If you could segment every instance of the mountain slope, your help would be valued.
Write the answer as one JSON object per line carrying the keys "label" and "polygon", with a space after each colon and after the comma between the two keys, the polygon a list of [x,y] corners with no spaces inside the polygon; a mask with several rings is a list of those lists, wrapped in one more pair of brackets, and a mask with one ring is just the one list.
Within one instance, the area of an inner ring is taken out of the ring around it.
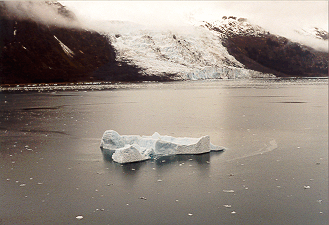
{"label": "mountain slope", "polygon": [[[278,76],[292,76],[307,77],[328,76],[328,53],[317,50],[280,36],[271,34],[257,26],[253,26],[244,19],[237,20],[236,18],[223,19],[223,20],[213,24],[207,23],[204,26],[211,30],[218,32],[222,37],[224,41],[224,46],[227,47],[228,52],[248,68],[254,70],[267,73],[272,73]],[[324,30],[320,34],[325,37]]]}
{"label": "mountain slope", "polygon": [[[61,26],[57,23],[53,24],[45,24],[39,20],[35,21],[32,17],[38,17],[28,13],[28,17],[23,17],[14,10],[7,6],[4,2],[0,2],[0,26],[1,30],[0,47],[1,47],[0,62],[1,84],[28,83],[69,82],[88,81],[129,80],[142,80],[146,78],[140,74],[140,69],[121,61],[119,66],[116,60],[116,52],[106,37],[96,32],[89,31],[78,27],[65,27]],[[76,17],[67,11],[63,7],[57,4],[49,4],[57,11],[72,20]],[[36,3],[38,7],[43,4],[48,6],[49,3],[39,2],[27,2],[28,7],[20,7],[19,10],[28,9],[33,8]],[[60,14],[49,13],[50,15],[59,16]]]}
{"label": "mountain slope", "polygon": [[[160,30],[143,28],[131,31],[125,28],[124,24],[120,24],[121,29],[115,30],[111,29],[107,32],[103,30],[108,36],[117,52],[117,61],[128,61],[141,68],[145,75],[155,75],[161,77],[167,76],[169,74],[175,79],[198,79],[221,78],[265,77],[270,75],[251,70],[245,68],[245,66],[228,53],[227,49],[223,46],[222,39],[215,33],[203,27],[179,27],[179,29],[164,29]],[[108,22],[105,26],[111,28],[111,22]],[[113,26],[118,23],[114,20]],[[128,22],[126,26],[131,26]]]}
{"label": "mountain slope", "polygon": [[[156,30],[121,21],[102,22],[100,26],[102,31],[108,36],[117,52],[117,61],[128,61],[142,69],[145,75],[155,75],[163,78],[169,74],[176,79],[194,79],[260,77],[279,76],[310,77],[327,76],[328,66],[327,53],[312,48],[277,35],[272,34],[260,27],[249,23],[246,18],[223,17],[223,19],[213,22],[198,22],[191,26]],[[321,35],[325,35],[323,30]]]}
{"label": "mountain slope", "polygon": [[[57,2],[0,2],[0,84],[95,81],[159,81],[197,79],[270,77],[277,76],[328,76],[328,53],[319,51],[277,35],[271,34],[260,27],[250,24],[245,18],[226,17],[214,22],[199,22],[191,26],[162,29],[150,29],[130,22],[116,21],[104,21],[98,24],[93,24],[94,32],[81,27],[74,14]],[[319,29],[302,33],[327,42],[328,33]]]}

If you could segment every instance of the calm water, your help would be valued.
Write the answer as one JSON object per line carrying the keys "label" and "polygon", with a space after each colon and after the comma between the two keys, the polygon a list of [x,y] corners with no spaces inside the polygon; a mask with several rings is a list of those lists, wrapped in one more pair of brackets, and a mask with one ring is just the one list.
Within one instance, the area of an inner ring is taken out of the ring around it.
{"label": "calm water", "polygon": [[[274,224],[328,224],[328,80],[230,80],[140,84],[136,85],[117,85],[111,89],[99,91],[84,91],[0,92],[0,224]],[[122,165],[111,162],[100,150],[99,145],[103,132],[110,128],[122,134],[152,135],[155,131],[161,134],[179,137],[199,137],[210,134],[211,143],[227,147],[226,152],[163,158],[158,160]],[[80,215],[84,217],[80,221],[75,217]]]}

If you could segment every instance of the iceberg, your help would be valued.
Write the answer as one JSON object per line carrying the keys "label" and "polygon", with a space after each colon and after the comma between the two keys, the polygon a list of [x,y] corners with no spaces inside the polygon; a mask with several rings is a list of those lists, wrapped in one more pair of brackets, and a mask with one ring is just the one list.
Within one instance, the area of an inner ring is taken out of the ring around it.
{"label": "iceberg", "polygon": [[223,151],[224,147],[213,145],[210,141],[210,136],[204,136],[199,138],[195,138],[163,136],[156,132],[151,136],[127,135],[119,135],[114,129],[105,131],[101,140],[100,146],[104,154],[111,155],[113,160],[118,163],[126,163],[142,161],[163,156],[186,154],[200,154],[212,151]]}

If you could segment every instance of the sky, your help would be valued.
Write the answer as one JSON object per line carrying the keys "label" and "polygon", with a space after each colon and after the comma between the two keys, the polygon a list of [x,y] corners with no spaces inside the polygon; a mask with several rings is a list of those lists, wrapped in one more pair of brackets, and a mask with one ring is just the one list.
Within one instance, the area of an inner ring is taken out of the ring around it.
{"label": "sky", "polygon": [[328,31],[328,1],[60,1],[74,12],[82,20],[119,20],[136,22],[144,25],[157,26],[171,26],[182,25],[192,20],[214,20],[221,19],[223,15],[230,16],[245,17],[261,26],[275,30],[282,31],[295,27],[301,27],[316,26]]}

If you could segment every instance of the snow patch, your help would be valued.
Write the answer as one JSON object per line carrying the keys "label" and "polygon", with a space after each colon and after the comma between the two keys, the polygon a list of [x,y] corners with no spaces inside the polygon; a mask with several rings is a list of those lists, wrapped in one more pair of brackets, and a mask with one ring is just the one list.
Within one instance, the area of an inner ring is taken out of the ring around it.
{"label": "snow patch", "polygon": [[214,31],[218,32],[221,38],[225,38],[225,37],[234,35],[253,36],[258,37],[264,35],[268,32],[266,30],[256,25],[254,25],[250,23],[245,19],[240,20],[240,19],[236,20],[235,18],[227,18],[229,19],[215,20],[217,21],[207,22],[205,21],[200,25]]}
{"label": "snow patch", "polygon": [[73,57],[75,55],[74,52],[63,43],[54,35],[54,37],[60,44],[63,50],[68,56]]}

